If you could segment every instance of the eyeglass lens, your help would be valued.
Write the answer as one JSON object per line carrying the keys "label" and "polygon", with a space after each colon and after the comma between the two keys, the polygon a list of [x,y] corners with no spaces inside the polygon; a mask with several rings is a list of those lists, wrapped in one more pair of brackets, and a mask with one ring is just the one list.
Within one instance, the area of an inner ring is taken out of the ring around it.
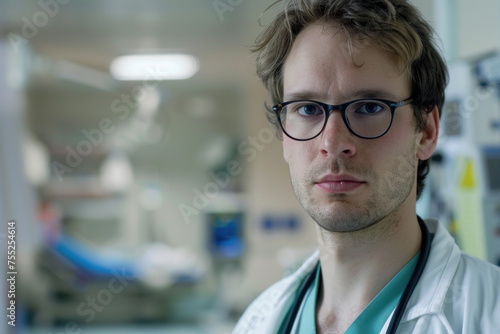
{"label": "eyeglass lens", "polygon": [[[390,107],[385,103],[375,100],[362,100],[349,104],[345,111],[347,125],[356,135],[364,137],[376,137],[384,133],[390,125],[392,116]],[[290,136],[299,139],[308,139],[314,137],[320,133],[324,126],[327,114],[322,105],[309,101],[298,101],[287,105],[281,110],[280,117],[282,125],[286,133]]]}

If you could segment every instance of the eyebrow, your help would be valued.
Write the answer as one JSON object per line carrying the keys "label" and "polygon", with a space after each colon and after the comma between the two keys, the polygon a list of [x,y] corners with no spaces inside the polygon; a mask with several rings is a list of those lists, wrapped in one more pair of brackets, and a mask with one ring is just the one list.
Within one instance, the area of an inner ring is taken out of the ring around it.
{"label": "eyebrow", "polygon": [[[387,91],[379,89],[360,89],[348,93],[342,96],[339,101],[335,101],[335,103],[343,103],[349,101],[358,99],[371,98],[378,98],[390,100],[397,100],[401,97],[397,97],[393,94]],[[294,92],[284,95],[284,102],[288,101],[299,100],[317,100],[323,102],[327,100],[326,96],[322,94],[318,94],[317,92],[308,90],[301,90],[303,91]]]}
{"label": "eyebrow", "polygon": [[284,95],[284,101],[299,100],[325,100],[326,98],[325,96],[314,91],[310,90],[302,90],[300,91],[294,92],[287,94]]}

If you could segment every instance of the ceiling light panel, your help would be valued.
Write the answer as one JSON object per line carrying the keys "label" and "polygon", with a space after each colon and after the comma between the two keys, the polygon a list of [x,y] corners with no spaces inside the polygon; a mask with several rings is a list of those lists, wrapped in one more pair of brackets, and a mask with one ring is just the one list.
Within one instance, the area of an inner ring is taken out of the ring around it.
{"label": "ceiling light panel", "polygon": [[160,55],[129,55],[116,58],[110,65],[110,71],[113,77],[118,80],[128,81],[147,80],[183,80],[192,77],[199,70],[199,63],[197,58],[191,55],[183,54],[164,54]]}

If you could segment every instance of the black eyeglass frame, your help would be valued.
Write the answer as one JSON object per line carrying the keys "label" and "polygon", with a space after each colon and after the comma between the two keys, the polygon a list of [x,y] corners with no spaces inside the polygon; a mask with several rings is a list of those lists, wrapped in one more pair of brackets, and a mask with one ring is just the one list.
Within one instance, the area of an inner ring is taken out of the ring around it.
{"label": "black eyeglass frame", "polygon": [[[332,112],[336,110],[341,112],[342,118],[349,131],[356,136],[363,139],[376,139],[381,137],[388,132],[393,122],[395,110],[398,108],[412,103],[414,99],[410,98],[397,102],[376,98],[367,98],[359,99],[336,105],[331,105],[313,100],[297,100],[289,101],[277,104],[272,107],[272,111],[276,114],[281,128],[286,135],[290,138],[297,141],[306,141],[314,139],[321,134],[326,126],[329,117]],[[292,136],[287,133],[283,126],[280,115],[283,108],[288,105],[297,102],[311,102],[320,105],[326,113],[325,121],[319,133],[310,138],[304,139],[299,139]],[[374,101],[384,103],[390,108],[391,114],[391,118],[386,130],[379,135],[372,137],[361,136],[352,129],[346,116],[346,111],[349,105],[350,105],[362,101]]]}

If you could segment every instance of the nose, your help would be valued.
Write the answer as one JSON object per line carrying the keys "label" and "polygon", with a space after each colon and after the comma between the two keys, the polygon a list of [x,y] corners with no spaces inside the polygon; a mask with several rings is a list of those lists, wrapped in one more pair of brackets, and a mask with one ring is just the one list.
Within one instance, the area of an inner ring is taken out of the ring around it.
{"label": "nose", "polygon": [[325,156],[340,156],[342,155],[348,157],[355,155],[356,151],[355,140],[354,142],[355,136],[350,131],[342,118],[342,114],[337,111],[333,111],[330,115],[323,131],[320,137],[320,152]]}

